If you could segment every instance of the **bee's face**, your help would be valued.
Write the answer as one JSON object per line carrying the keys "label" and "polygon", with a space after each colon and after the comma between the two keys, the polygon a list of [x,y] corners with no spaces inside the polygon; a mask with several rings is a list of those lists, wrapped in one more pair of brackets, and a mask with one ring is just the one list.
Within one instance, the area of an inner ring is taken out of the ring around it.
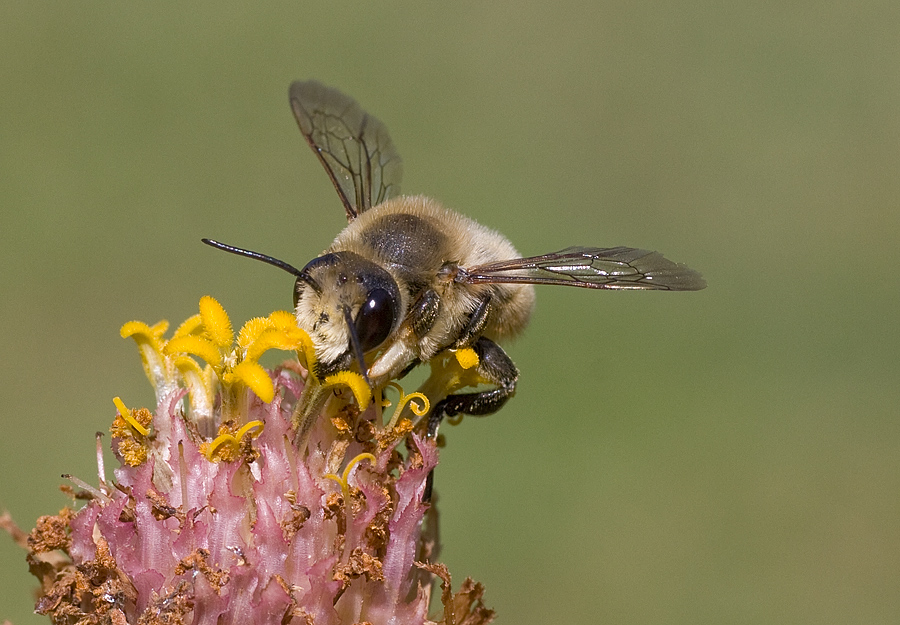
{"label": "bee's face", "polygon": [[353,361],[353,332],[363,353],[376,349],[386,341],[399,324],[402,314],[400,290],[392,276],[380,266],[352,252],[334,252],[314,259],[302,271],[305,277],[299,278],[295,285],[295,311],[299,326],[309,334],[314,344],[321,372],[329,372],[347,368]]}

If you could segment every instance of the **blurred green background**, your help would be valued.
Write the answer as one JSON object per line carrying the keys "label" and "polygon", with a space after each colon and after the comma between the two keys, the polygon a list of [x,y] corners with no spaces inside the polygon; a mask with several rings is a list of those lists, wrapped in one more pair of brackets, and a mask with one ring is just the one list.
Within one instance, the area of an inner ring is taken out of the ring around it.
{"label": "blurred green background", "polygon": [[[292,79],[313,77],[339,87],[384,121],[405,160],[405,192],[427,193],[507,234],[525,255],[577,244],[648,246],[702,271],[711,285],[701,293],[601,293],[543,287],[531,330],[509,350],[522,372],[520,392],[501,414],[443,430],[449,439],[437,477],[446,563],[459,583],[467,574],[483,582],[502,623],[900,623],[900,278],[900,62],[898,2],[830,2],[392,2],[4,3],[0,31],[0,237],[3,407],[0,443],[0,502],[24,528],[68,502],[56,489],[64,472],[95,481],[93,432],[109,428],[115,394],[134,406],[153,401],[134,344],[118,337],[119,326],[130,319],[182,321],[205,293],[220,299],[235,323],[290,305],[291,279],[280,271],[205,248],[199,237],[213,237],[302,264],[326,247],[345,222],[337,196],[294,125],[285,94]],[[0,616],[21,625],[46,622],[32,614],[31,580],[19,549],[0,536]]]}

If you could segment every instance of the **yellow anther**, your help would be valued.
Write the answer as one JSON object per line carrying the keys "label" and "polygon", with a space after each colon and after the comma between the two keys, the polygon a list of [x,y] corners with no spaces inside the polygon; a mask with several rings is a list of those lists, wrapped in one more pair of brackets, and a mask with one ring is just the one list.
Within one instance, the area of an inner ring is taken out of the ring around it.
{"label": "yellow anther", "polygon": [[241,328],[238,334],[237,343],[241,350],[247,350],[258,338],[262,333],[271,328],[273,328],[273,324],[269,318],[257,317],[246,322]]}
{"label": "yellow anther", "polygon": [[315,356],[314,347],[308,334],[297,326],[295,317],[288,311],[275,311],[266,318],[256,318],[249,321],[242,327],[238,339],[238,345],[246,354],[247,359],[258,360],[264,352],[270,349],[293,350],[298,352],[298,358],[301,354],[305,359],[308,370],[312,370],[315,364]]}
{"label": "yellow anther", "polygon": [[274,311],[268,317],[277,329],[286,330],[292,328],[297,328],[296,319],[293,313],[286,311]]}
{"label": "yellow anther", "polygon": [[248,433],[252,430],[256,430],[252,434],[252,438],[256,438],[264,431],[264,423],[259,420],[255,420],[249,422],[239,429],[235,436],[235,438],[239,441]]}
{"label": "yellow anther", "polygon": [[136,431],[145,437],[150,433],[149,430],[142,425],[136,420],[133,417],[130,410],[126,407],[120,397],[114,397],[113,401],[118,410],[121,417]]}
{"label": "yellow anther", "polygon": [[306,369],[313,375],[315,370],[316,358],[314,346],[311,339],[306,332],[298,328],[296,337],[300,348],[297,350],[298,358],[303,358]]}
{"label": "yellow anther", "polygon": [[183,322],[175,331],[172,338],[194,334],[198,334],[202,330],[203,322],[201,316],[198,314],[192,316]]}
{"label": "yellow anther", "polygon": [[[120,334],[122,338],[137,337],[141,337],[148,341],[154,341],[159,342],[162,333],[158,333],[146,323],[138,321],[131,321],[124,324],[120,329]],[[156,324],[156,328],[161,324]]]}
{"label": "yellow anther", "polygon": [[340,485],[344,499],[345,504],[349,504],[349,478],[351,470],[364,459],[368,459],[373,465],[377,462],[376,457],[370,453],[361,453],[355,457],[348,463],[341,476],[334,474],[327,474],[323,477],[333,480]]}
{"label": "yellow anther", "polygon": [[327,377],[322,384],[323,388],[342,385],[350,388],[358,404],[360,411],[364,411],[372,400],[372,392],[365,380],[361,375],[354,372],[343,371]]}
{"label": "yellow anther", "polygon": [[263,353],[270,349],[289,350],[295,350],[299,345],[296,339],[291,337],[283,330],[272,328],[267,328],[258,335],[248,347],[246,358],[255,361],[259,359]]}
{"label": "yellow anther", "polygon": [[185,335],[170,340],[166,345],[164,351],[165,355],[186,354],[191,354],[201,358],[214,367],[221,367],[223,363],[222,354],[211,341],[196,335]]}
{"label": "yellow anther", "polygon": [[237,444],[234,436],[230,434],[222,434],[213,440],[205,454],[208,460],[213,460],[214,457],[219,448],[227,444],[233,446]]}
{"label": "yellow anther", "polygon": [[460,366],[464,369],[469,369],[478,365],[479,363],[479,358],[474,349],[467,347],[455,351],[454,354]]}
{"label": "yellow anther", "polygon": [[120,330],[120,335],[124,338],[132,338],[138,347],[145,373],[159,395],[164,389],[174,384],[170,370],[168,366],[163,352],[165,344],[162,336],[168,326],[168,322],[162,321],[151,327],[145,323],[137,321],[132,321],[123,325]]}
{"label": "yellow anther", "polygon": [[244,436],[254,429],[257,430],[250,435],[254,438],[258,437],[264,429],[264,424],[260,421],[256,420],[247,423],[234,435],[227,433],[222,434],[211,442],[205,453],[208,460],[213,460],[217,451],[224,445],[228,445],[231,449],[232,453],[227,455],[224,459],[229,460],[234,458],[239,449],[240,443]]}
{"label": "yellow anther", "polygon": [[190,375],[202,376],[203,370],[197,362],[197,361],[187,356],[178,355],[173,358],[173,361],[176,367],[183,376]]}
{"label": "yellow anther", "polygon": [[169,328],[169,322],[166,320],[162,320],[150,327],[151,332],[156,336],[161,338]]}
{"label": "yellow anther", "polygon": [[230,320],[227,314],[221,304],[213,298],[209,296],[203,296],[199,302],[200,313],[205,331],[214,345],[220,348],[225,348],[230,347],[234,340],[234,335]]}
{"label": "yellow anther", "polygon": [[253,391],[263,402],[270,403],[274,398],[274,386],[268,372],[258,363],[251,360],[245,360],[233,368],[230,373],[226,373],[223,377],[223,383],[230,384],[240,381]]}

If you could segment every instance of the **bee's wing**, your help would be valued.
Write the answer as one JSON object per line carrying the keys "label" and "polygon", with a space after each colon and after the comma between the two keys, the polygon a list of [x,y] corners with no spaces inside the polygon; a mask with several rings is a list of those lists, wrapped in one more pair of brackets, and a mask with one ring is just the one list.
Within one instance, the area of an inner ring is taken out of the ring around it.
{"label": "bee's wing", "polygon": [[707,285],[699,273],[681,264],[677,264],[652,251],[625,247],[604,248],[570,247],[557,252],[528,258],[515,259],[460,269],[455,280],[467,283],[519,283],[567,285],[586,288],[687,291],[702,289]]}
{"label": "bee's wing", "polygon": [[384,125],[380,121],[363,111],[356,101],[337,90],[315,81],[299,81],[291,84],[289,94],[292,109],[303,135],[325,168],[343,202],[349,222],[353,220],[358,214],[392,197],[399,195],[402,167],[401,160]]}

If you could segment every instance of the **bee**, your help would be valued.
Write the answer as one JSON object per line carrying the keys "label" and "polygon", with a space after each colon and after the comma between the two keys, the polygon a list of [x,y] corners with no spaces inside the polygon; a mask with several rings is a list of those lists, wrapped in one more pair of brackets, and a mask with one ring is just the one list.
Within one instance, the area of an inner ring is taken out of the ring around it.
{"label": "bee", "polygon": [[[477,355],[476,378],[491,388],[434,398],[426,430],[433,436],[444,416],[493,414],[514,394],[520,372],[499,345],[524,331],[535,304],[534,284],[561,285],[595,289],[689,291],[706,287],[700,274],[653,251],[623,247],[572,247],[538,256],[522,257],[505,236],[424,196],[401,196],[402,161],[384,125],[345,94],[314,81],[294,82],[289,89],[290,104],[301,132],[331,179],[350,222],[327,249],[300,269],[267,255],[204,239],[210,246],[275,265],[296,277],[293,296],[297,324],[310,335],[316,353],[315,376],[320,380],[333,373],[356,368],[375,389],[450,350],[472,348]],[[305,393],[294,416],[297,445],[304,444],[323,397]]]}

